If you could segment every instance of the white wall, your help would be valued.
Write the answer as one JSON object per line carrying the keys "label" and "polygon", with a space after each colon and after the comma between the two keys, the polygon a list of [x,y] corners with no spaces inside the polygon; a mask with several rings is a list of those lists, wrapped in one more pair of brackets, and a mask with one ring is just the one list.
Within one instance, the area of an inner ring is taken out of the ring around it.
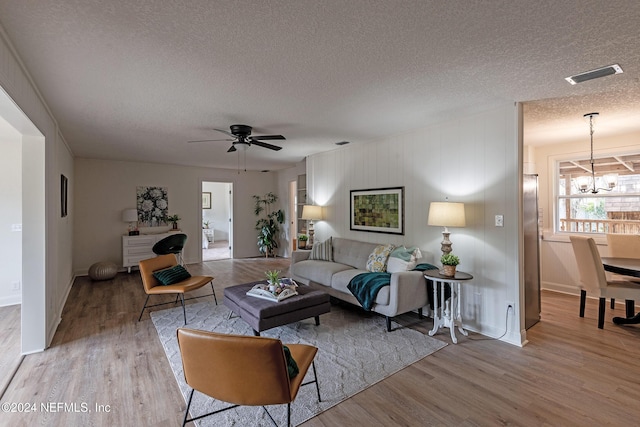
{"label": "white wall", "polygon": [[203,192],[211,192],[211,198],[212,202],[211,209],[202,209],[203,221],[209,221],[209,228],[213,230],[215,241],[224,240],[229,240],[229,219],[231,216],[231,212],[229,191],[231,191],[231,185],[228,183],[212,182],[203,182],[202,189]]}
{"label": "white wall", "polygon": [[[587,138],[575,142],[560,144],[551,144],[534,147],[535,171],[539,176],[539,206],[543,211],[543,230],[544,238],[541,244],[541,288],[577,294],[579,289],[575,286],[579,281],[579,274],[573,251],[567,233],[554,233],[554,196],[553,179],[556,161],[563,159],[589,155],[590,146]],[[640,132],[608,137],[599,137],[594,143],[594,157],[611,153],[640,152]],[[606,239],[601,235],[594,235],[601,256],[607,256]]]}
{"label": "white wall", "polygon": [[[439,256],[442,228],[426,226],[429,202],[448,200],[465,203],[467,228],[450,229],[454,253],[461,257],[460,270],[472,273],[474,281],[463,286],[463,317],[466,328],[491,336],[500,336],[504,331],[507,302],[515,302],[517,313],[504,340],[519,345],[527,338],[520,322],[519,224],[520,220],[519,195],[520,191],[519,108],[512,103],[474,114],[461,114],[452,120],[364,145],[351,146],[307,157],[307,180],[310,201],[326,207],[327,220],[315,223],[316,240],[321,241],[332,235],[372,242],[386,242],[420,246]],[[405,236],[353,231],[349,230],[349,191],[353,190],[405,186]],[[505,227],[494,227],[495,214],[503,214]]]}
{"label": "white wall", "polygon": [[[56,121],[11,44],[0,29],[0,115],[22,135],[22,194],[29,197],[22,197],[22,300],[21,319],[22,353],[29,353],[45,349],[51,341],[59,323],[66,298],[73,281],[71,259],[68,254],[72,238],[72,231],[68,223],[73,218],[73,210],[66,220],[60,219],[59,186],[59,174],[63,173],[73,182],[72,155],[58,129]],[[61,253],[57,252],[61,248],[66,248]]]}
{"label": "white wall", "polygon": [[22,224],[22,181],[21,177],[22,147],[21,143],[22,135],[0,117],[0,147],[2,151],[0,158],[0,203],[2,207],[0,213],[0,269],[2,273],[0,281],[0,306],[12,305],[21,303],[22,299],[20,287],[14,289],[13,283],[21,284],[22,278],[22,231],[12,231],[12,225]]}
{"label": "white wall", "polygon": [[256,243],[255,219],[251,195],[276,191],[276,173],[244,172],[239,174],[234,170],[201,168],[145,163],[76,158],[75,163],[76,184],[74,189],[75,217],[75,231],[73,257],[76,274],[85,274],[91,264],[100,261],[111,261],[122,266],[122,248],[121,237],[127,230],[127,224],[121,221],[121,210],[136,207],[136,186],[159,186],[168,188],[169,213],[180,215],[179,227],[189,236],[184,252],[185,262],[190,263],[198,262],[202,259],[201,244],[202,233],[201,214],[201,201],[202,181],[232,182],[234,191],[232,208],[234,215],[233,232],[234,238],[233,257],[238,258],[260,256]]}

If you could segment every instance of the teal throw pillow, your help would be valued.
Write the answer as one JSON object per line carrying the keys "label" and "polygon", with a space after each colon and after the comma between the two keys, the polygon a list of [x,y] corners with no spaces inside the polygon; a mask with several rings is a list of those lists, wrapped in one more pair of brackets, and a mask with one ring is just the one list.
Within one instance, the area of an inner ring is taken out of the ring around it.
{"label": "teal throw pillow", "polygon": [[177,283],[187,279],[191,277],[191,275],[182,265],[177,265],[166,269],[160,270],[153,272],[153,276],[163,285],[169,285]]}
{"label": "teal throw pillow", "polygon": [[297,364],[291,355],[290,349],[287,346],[283,345],[283,349],[285,354],[287,365],[287,369],[289,377],[289,378],[293,378],[298,375],[299,371],[299,369]]}

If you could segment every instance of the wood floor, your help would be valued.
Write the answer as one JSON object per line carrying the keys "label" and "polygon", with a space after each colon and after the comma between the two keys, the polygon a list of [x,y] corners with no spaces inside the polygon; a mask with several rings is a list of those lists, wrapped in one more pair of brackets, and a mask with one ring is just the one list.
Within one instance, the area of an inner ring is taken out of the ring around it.
{"label": "wood floor", "polygon": [[[604,331],[596,328],[597,305],[594,300],[588,300],[586,318],[578,318],[578,297],[543,291],[542,321],[528,331],[530,345],[520,348],[472,334],[420,361],[307,422],[303,426],[387,426],[606,425],[639,425],[640,415],[640,326],[618,327],[611,323],[612,311],[608,309]],[[137,318],[145,298],[138,273],[120,274],[112,281],[91,283],[86,277],[77,279],[68,298],[62,320],[51,347],[45,352],[26,356],[2,399],[3,403],[32,403],[36,405],[35,413],[0,413],[0,426],[180,426],[185,406],[148,313],[137,323]],[[287,259],[214,261],[188,266],[192,274],[204,273],[216,276],[215,287],[220,298],[224,287],[261,278],[264,271],[275,268],[287,271]],[[415,327],[425,332],[432,325],[429,319]],[[400,321],[415,323],[415,315],[406,315]],[[435,337],[449,343],[448,334],[440,333]],[[619,305],[613,313],[622,314],[625,310]],[[49,413],[43,410],[41,403],[48,405]]]}

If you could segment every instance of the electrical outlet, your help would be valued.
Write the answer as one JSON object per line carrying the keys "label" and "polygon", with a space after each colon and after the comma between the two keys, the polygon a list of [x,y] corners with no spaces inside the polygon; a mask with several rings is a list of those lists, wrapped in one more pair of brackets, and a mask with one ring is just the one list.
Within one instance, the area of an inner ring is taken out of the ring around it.
{"label": "electrical outlet", "polygon": [[12,290],[15,291],[19,291],[21,287],[21,285],[20,281],[16,281],[12,282]]}
{"label": "electrical outlet", "polygon": [[515,307],[514,302],[510,301],[509,301],[507,303],[507,309],[508,313],[510,311],[513,313],[515,311]]}

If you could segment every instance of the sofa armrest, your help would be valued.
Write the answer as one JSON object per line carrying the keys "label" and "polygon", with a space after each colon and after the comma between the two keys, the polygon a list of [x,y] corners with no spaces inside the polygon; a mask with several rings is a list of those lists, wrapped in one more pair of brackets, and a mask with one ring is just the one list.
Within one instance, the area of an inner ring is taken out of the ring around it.
{"label": "sofa armrest", "polygon": [[310,255],[311,251],[300,250],[292,252],[291,263],[291,264],[295,264],[297,262],[303,261],[308,259]]}
{"label": "sofa armrest", "polygon": [[423,307],[428,304],[426,282],[422,272],[418,271],[395,272],[391,276],[390,286],[389,305],[385,306],[374,305],[373,311],[391,317]]}

